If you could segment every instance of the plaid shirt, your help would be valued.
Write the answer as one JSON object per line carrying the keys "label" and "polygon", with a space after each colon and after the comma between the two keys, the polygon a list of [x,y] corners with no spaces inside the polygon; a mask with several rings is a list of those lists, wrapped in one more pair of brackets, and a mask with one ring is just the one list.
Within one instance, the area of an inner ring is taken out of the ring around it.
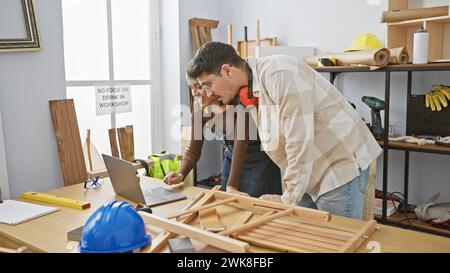
{"label": "plaid shirt", "polygon": [[253,74],[253,87],[254,95],[260,99],[257,114],[253,111],[252,116],[255,122],[262,141],[262,147],[273,161],[279,166],[284,174],[283,178],[284,192],[282,196],[282,201],[287,204],[296,205],[306,191],[316,201],[320,196],[349,182],[359,175],[359,169],[364,170],[379,156],[382,150],[359,114],[352,107],[345,98],[332,84],[316,71],[302,61],[291,57],[280,55],[276,55],[257,59],[251,57],[248,62]]}

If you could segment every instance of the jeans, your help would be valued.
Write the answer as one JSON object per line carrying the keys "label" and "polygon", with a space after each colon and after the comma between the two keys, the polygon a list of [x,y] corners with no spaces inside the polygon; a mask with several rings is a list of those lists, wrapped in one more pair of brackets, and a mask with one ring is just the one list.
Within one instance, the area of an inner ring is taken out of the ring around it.
{"label": "jeans", "polygon": [[316,209],[329,212],[332,214],[356,219],[360,220],[362,218],[366,189],[367,189],[369,168],[359,173],[361,174],[351,181],[342,186],[322,195],[314,202],[309,194],[305,193],[298,205],[304,207]]}

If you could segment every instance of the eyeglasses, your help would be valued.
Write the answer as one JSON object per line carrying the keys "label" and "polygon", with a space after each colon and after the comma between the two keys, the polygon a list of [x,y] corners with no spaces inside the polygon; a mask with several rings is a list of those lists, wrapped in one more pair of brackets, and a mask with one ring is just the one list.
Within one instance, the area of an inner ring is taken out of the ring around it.
{"label": "eyeglasses", "polygon": [[101,187],[103,185],[99,182],[100,176],[97,176],[93,179],[90,178],[84,181],[84,189],[96,189]]}

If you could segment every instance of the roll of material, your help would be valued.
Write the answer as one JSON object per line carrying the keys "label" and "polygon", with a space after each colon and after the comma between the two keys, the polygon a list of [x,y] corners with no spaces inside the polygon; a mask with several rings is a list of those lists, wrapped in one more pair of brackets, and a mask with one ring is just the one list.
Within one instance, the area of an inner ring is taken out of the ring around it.
{"label": "roll of material", "polygon": [[336,66],[337,60],[334,58],[319,58],[318,61],[318,67],[332,66]]}
{"label": "roll of material", "polygon": [[390,53],[389,65],[390,64],[407,64],[409,61],[409,55],[407,50],[406,47],[397,47],[399,48],[395,48],[389,49]]}
{"label": "roll of material", "polygon": [[336,58],[336,65],[340,66],[359,65],[375,66],[379,66],[379,67],[388,65],[390,58],[390,51],[384,47],[380,49],[371,50],[363,51],[359,51],[339,53],[334,54],[332,53],[319,55],[308,58],[305,60],[310,66],[317,67],[320,58]]}
{"label": "roll of material", "polygon": [[414,33],[413,52],[413,64],[424,64],[428,63],[428,54],[429,38],[429,34],[425,29],[421,28]]}
{"label": "roll of material", "polygon": [[390,23],[404,21],[409,20],[429,18],[431,17],[446,16],[449,14],[449,10],[448,6],[439,6],[441,7],[423,8],[413,9],[393,11],[388,11],[384,12],[381,19],[381,23]]}

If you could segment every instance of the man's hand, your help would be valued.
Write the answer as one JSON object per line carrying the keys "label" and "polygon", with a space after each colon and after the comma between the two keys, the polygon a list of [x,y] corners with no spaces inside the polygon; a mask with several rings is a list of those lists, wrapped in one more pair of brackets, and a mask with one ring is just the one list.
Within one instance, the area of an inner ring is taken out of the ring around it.
{"label": "man's hand", "polygon": [[178,174],[174,172],[171,172],[167,174],[164,179],[164,183],[166,183],[168,185],[173,185],[181,183],[183,181],[184,177],[182,174]]}
{"label": "man's hand", "polygon": [[282,203],[281,195],[265,194],[267,195],[263,195],[259,197],[260,199],[269,201]]}
{"label": "man's hand", "polygon": [[226,192],[229,193],[233,194],[238,195],[249,197],[249,195],[247,193],[238,191],[235,187],[231,186],[227,186],[226,188]]}

